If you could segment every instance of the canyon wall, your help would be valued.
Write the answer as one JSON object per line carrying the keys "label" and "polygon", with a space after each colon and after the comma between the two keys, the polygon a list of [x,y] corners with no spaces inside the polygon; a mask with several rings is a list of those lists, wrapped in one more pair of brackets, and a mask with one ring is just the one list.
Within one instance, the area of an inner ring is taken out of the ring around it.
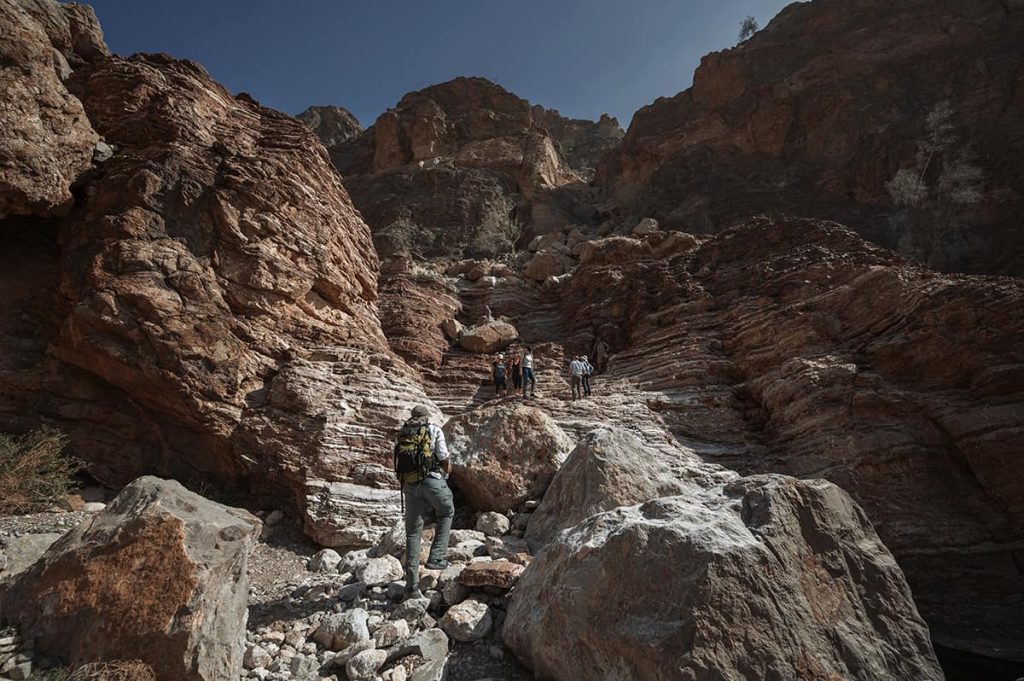
{"label": "canyon wall", "polygon": [[[839,220],[881,245],[899,246],[937,267],[971,272],[1024,274],[1024,241],[1021,236],[1024,154],[1024,70],[1019,39],[1024,30],[1024,5],[993,0],[966,3],[955,0],[891,2],[879,0],[831,0],[789,5],[760,32],[736,47],[704,56],[689,89],[641,108],[633,118],[620,150],[604,156],[596,179],[631,220],[653,215],[665,226],[691,232],[715,232],[750,214],[774,212]],[[895,206],[886,185],[902,169],[913,169],[932,189],[932,199],[911,210]],[[943,184],[957,183],[955,167],[977,168],[982,174],[978,197],[959,207]],[[920,142],[929,140],[946,150],[919,158]],[[944,102],[949,106],[946,120],[928,119]]]}

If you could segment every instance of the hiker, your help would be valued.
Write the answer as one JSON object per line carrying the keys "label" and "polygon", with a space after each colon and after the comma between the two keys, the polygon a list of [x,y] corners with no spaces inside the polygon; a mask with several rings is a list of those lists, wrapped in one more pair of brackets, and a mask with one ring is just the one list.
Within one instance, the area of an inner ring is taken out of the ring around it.
{"label": "hiker", "polygon": [[590,380],[594,370],[594,368],[589,361],[586,355],[582,355],[580,359],[583,365],[582,385],[586,396],[591,396],[591,387]]}
{"label": "hiker", "polygon": [[526,346],[526,352],[522,359],[522,386],[524,399],[527,395],[527,387],[529,386],[530,393],[529,396],[534,398],[535,387],[534,364],[533,350],[532,346]]}
{"label": "hiker", "polygon": [[518,350],[513,352],[509,366],[509,371],[512,381],[512,389],[518,392],[522,386],[522,354]]}
{"label": "hiker", "polygon": [[452,468],[444,435],[439,427],[429,422],[429,409],[421,405],[413,408],[411,417],[401,428],[394,449],[395,471],[401,485],[406,535],[405,568],[406,584],[404,598],[422,598],[418,587],[420,547],[425,515],[432,510],[438,520],[426,567],[432,570],[443,570],[449,565],[445,559],[454,512],[452,492],[445,481]]}
{"label": "hiker", "polygon": [[499,353],[498,357],[492,364],[492,375],[495,386],[496,395],[500,396],[504,392],[508,394],[506,372],[507,368],[505,362],[504,355]]}
{"label": "hiker", "polygon": [[571,383],[572,397],[573,400],[582,399],[583,396],[582,381],[585,370],[584,365],[579,356],[574,356],[569,367],[569,375]]}

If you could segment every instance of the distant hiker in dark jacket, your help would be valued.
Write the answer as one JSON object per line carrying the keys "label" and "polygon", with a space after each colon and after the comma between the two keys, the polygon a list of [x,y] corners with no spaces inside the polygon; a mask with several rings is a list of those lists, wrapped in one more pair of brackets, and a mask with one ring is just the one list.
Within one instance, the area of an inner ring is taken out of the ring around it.
{"label": "distant hiker in dark jacket", "polygon": [[512,384],[512,389],[518,392],[522,386],[522,355],[520,351],[515,351],[512,356],[509,363],[509,372],[511,376]]}
{"label": "distant hiker in dark jacket", "polygon": [[594,367],[590,363],[586,355],[582,355],[580,359],[583,365],[584,372],[582,378],[582,383],[585,395],[587,396],[591,396],[591,385],[590,383],[591,377],[594,371]]}
{"label": "distant hiker in dark jacket", "polygon": [[404,517],[406,534],[405,571],[405,598],[422,598],[418,587],[420,548],[425,515],[432,510],[438,521],[425,568],[433,570],[443,570],[448,564],[445,559],[454,512],[453,496],[445,480],[452,469],[445,438],[441,428],[429,422],[429,409],[424,406],[416,406],[412,411],[412,416],[401,428],[394,450],[395,470],[400,482],[405,506]]}
{"label": "distant hiker in dark jacket", "polygon": [[504,355],[500,353],[497,358],[492,364],[492,375],[495,387],[496,395],[501,395],[503,392],[507,394],[507,370]]}

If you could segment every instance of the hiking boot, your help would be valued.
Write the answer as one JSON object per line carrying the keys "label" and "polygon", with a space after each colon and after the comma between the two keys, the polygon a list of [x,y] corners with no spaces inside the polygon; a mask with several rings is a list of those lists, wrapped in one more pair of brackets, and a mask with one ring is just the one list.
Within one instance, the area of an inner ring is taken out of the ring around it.
{"label": "hiking boot", "polygon": [[416,600],[424,598],[423,594],[418,587],[410,589],[407,587],[404,591],[402,599],[403,601],[412,600]]}
{"label": "hiking boot", "polygon": [[449,566],[449,562],[443,559],[439,561],[429,561],[425,563],[424,568],[431,570],[444,570]]}

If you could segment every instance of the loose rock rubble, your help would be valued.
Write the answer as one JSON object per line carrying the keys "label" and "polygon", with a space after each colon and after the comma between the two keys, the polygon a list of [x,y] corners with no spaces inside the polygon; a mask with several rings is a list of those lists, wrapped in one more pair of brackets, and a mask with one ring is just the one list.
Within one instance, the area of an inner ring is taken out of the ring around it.
{"label": "loose rock rubble", "polygon": [[[291,561],[300,567],[289,581],[257,586],[264,597],[252,609],[241,678],[271,681],[327,679],[331,678],[367,681],[439,681],[443,678],[473,680],[501,671],[503,678],[526,681],[528,675],[503,648],[501,630],[509,595],[530,559],[524,539],[506,534],[512,528],[509,516],[488,511],[475,519],[476,529],[457,528],[451,532],[447,557],[451,564],[443,570],[421,570],[422,598],[402,600],[405,589],[401,559],[404,548],[404,531],[399,524],[373,547],[340,553],[330,549],[315,551],[304,561]],[[522,563],[512,562],[503,556],[513,549]]]}

